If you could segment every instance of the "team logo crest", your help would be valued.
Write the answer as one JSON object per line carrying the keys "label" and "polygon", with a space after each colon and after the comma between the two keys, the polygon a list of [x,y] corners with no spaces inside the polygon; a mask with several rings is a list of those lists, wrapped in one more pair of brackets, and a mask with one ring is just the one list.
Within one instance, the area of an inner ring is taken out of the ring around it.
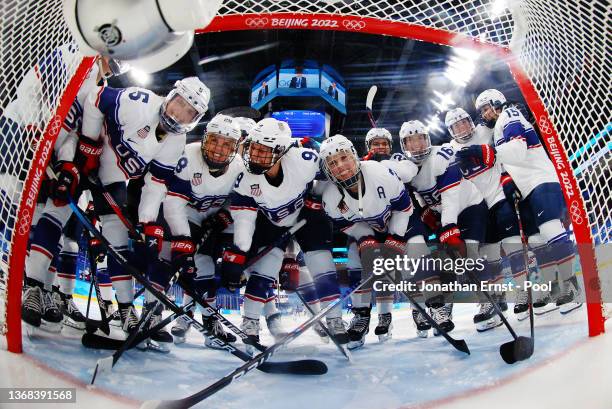
{"label": "team logo crest", "polygon": [[149,133],[150,129],[150,125],[149,127],[148,125],[143,128],[142,128],[137,131],[137,136],[143,139],[147,137]]}
{"label": "team logo crest", "polygon": [[192,179],[192,184],[196,186],[200,185],[202,182],[202,173],[194,173]]}
{"label": "team logo crest", "polygon": [[262,193],[259,184],[254,184],[250,186],[251,188],[251,195],[254,196],[260,196]]}

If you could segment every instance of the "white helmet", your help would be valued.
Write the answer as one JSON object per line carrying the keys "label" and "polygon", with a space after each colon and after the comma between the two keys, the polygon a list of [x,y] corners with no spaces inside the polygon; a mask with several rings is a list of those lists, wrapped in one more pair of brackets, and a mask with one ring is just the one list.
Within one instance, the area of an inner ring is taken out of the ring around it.
{"label": "white helmet", "polygon": [[488,89],[479,94],[476,100],[475,105],[476,111],[480,112],[482,107],[486,105],[490,105],[494,108],[499,108],[506,103],[506,99],[504,95],[499,91],[495,89]]}
{"label": "white helmet", "polygon": [[223,114],[217,114],[209,121],[206,127],[206,134],[216,134],[224,136],[233,139],[237,141],[240,140],[241,134],[241,130],[237,119]]}
{"label": "white helmet", "polygon": [[[471,117],[464,109],[460,108],[455,108],[447,112],[445,119],[445,124],[448,129],[450,134],[453,139],[459,143],[464,143],[471,139],[473,135],[475,127]],[[466,120],[468,125],[468,129],[456,131],[453,129],[453,125],[457,124],[459,121],[463,121]]]}
{"label": "white helmet", "polygon": [[[217,170],[225,168],[231,162],[235,156],[241,136],[240,128],[235,118],[221,114],[218,114],[207,123],[206,132],[202,138],[201,149],[203,158],[210,169]],[[216,151],[210,151],[211,147],[207,147],[207,138],[212,135],[220,136],[224,138],[231,139],[235,141],[232,151],[227,151],[227,146],[221,146],[221,144],[215,144]],[[225,159],[219,161],[224,155]]]}
{"label": "white helmet", "polygon": [[[291,136],[291,129],[287,123],[273,118],[264,118],[256,124],[256,126],[250,130],[244,142],[243,158],[247,171],[253,174],[263,174],[273,166],[295,143],[294,139]],[[271,148],[272,153],[272,157],[269,164],[254,163],[251,150],[253,142]]]}
{"label": "white helmet", "polygon": [[[402,150],[407,157],[409,159],[416,163],[422,162],[429,154],[432,148],[429,134],[424,124],[418,120],[411,120],[402,124],[399,134],[401,147]],[[424,137],[425,146],[423,149],[417,150],[409,150],[405,144],[407,139],[421,135]]]}
{"label": "white helmet", "polygon": [[[175,82],[174,87],[166,97],[164,102],[160,108],[160,122],[167,131],[174,133],[187,133],[196,126],[207,110],[211,94],[208,87],[196,77],[189,77]],[[166,109],[169,102],[177,96],[180,96],[185,100],[196,110],[196,114],[189,123],[184,124],[167,114]]]}
{"label": "white helmet", "polygon": [[[328,178],[336,184],[347,189],[355,185],[359,180],[361,172],[359,158],[352,142],[342,135],[337,134],[322,141],[320,148],[319,155],[321,162],[321,167]],[[356,163],[356,170],[354,174],[342,180],[339,179],[335,176],[328,160],[331,157],[342,152],[347,153],[351,155]]]}
{"label": "white helmet", "polygon": [[391,149],[392,145],[392,135],[387,129],[383,128],[373,128],[368,131],[365,138],[366,148],[369,152],[371,148],[371,142],[375,139],[383,138],[387,140]]}
{"label": "white helmet", "polygon": [[244,117],[235,117],[235,119],[238,123],[240,127],[242,134],[243,137],[246,137],[252,128],[253,129],[256,125],[256,121],[250,118]]}

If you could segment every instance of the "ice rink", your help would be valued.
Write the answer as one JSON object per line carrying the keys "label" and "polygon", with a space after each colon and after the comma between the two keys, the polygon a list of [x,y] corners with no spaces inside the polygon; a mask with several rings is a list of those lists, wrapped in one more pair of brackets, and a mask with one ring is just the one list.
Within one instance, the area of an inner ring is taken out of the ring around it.
{"label": "ice rink", "polygon": [[[422,339],[416,337],[410,310],[407,306],[393,310],[394,323],[393,338],[382,345],[373,333],[376,317],[375,311],[365,347],[353,352],[353,363],[348,363],[332,344],[323,344],[311,329],[289,346],[314,345],[309,356],[281,353],[273,359],[282,360],[305,357],[323,360],[330,367],[327,375],[311,377],[266,374],[254,370],[198,406],[219,409],[257,408],[278,409],[291,407],[300,409],[325,408],[375,409],[384,408],[514,408],[518,407],[549,408],[612,408],[612,390],[606,386],[612,383],[612,337],[605,335],[591,339],[587,337],[586,307],[563,317],[556,311],[536,319],[535,353],[529,360],[512,365],[505,364],[498,353],[499,345],[512,339],[504,326],[478,335],[471,321],[476,306],[456,303],[454,313],[456,327],[451,336],[465,339],[472,353],[468,356],[455,350],[441,337]],[[79,337],[71,338],[64,335],[40,333],[30,337],[24,336],[24,356],[4,352],[0,353],[1,386],[67,386],[77,387],[77,407],[138,407],[143,400],[184,397],[212,383],[241,364],[240,360],[226,353],[204,348],[202,336],[192,328],[186,344],[175,346],[169,354],[131,350],[125,353],[112,372],[99,377],[93,387],[88,385],[97,359],[110,355],[109,351],[89,350],[81,346]],[[511,323],[521,335],[529,335],[528,320],[518,323],[510,313]],[[284,316],[284,325],[291,329],[302,319]],[[272,339],[263,324],[262,343],[271,345]],[[239,314],[230,314],[229,318],[236,323],[240,322]]]}

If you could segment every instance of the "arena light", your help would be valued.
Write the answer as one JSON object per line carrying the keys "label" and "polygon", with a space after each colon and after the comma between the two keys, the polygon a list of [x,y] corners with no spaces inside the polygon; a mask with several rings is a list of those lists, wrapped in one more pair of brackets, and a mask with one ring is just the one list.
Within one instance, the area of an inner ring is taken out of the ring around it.
{"label": "arena light", "polygon": [[507,7],[506,0],[493,0],[491,3],[491,7],[489,13],[492,19],[495,19],[499,17],[504,11]]}
{"label": "arena light", "polygon": [[444,94],[436,90],[433,91],[434,95],[439,99],[437,100],[432,100],[433,105],[441,112],[447,110],[447,108],[455,104],[455,102],[452,98],[452,93],[448,93]]}
{"label": "arena light", "polygon": [[151,81],[151,75],[147,73],[146,72],[136,68],[132,68],[130,71],[130,76],[133,81],[139,85],[143,85],[141,86],[148,85]]}
{"label": "arena light", "polygon": [[226,60],[237,57],[262,51],[272,48],[276,47],[279,43],[275,42],[273,43],[266,44],[259,46],[253,47],[248,49],[232,52],[221,55],[216,56],[216,55],[206,57],[202,59],[197,64],[202,65],[216,61]]}

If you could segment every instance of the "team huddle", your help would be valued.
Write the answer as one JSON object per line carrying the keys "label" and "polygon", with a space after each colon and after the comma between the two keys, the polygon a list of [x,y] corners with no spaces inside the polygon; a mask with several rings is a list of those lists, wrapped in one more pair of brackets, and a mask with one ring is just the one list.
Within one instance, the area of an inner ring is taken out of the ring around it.
{"label": "team huddle", "polygon": [[[527,239],[543,281],[555,283],[559,291],[534,293],[533,308],[536,316],[558,310],[564,315],[580,307],[578,283],[573,269],[574,245],[563,223],[564,199],[554,168],[530,122],[497,89],[484,90],[476,99],[475,107],[481,118],[477,126],[465,110],[458,107],[447,112],[445,122],[452,140],[433,147],[426,127],[419,119],[402,123],[399,135],[400,153],[393,154],[393,136],[384,128],[372,128],[366,135],[367,156],[360,158],[352,141],[340,134],[330,136],[319,144],[294,138],[288,124],[273,118],[254,119],[218,114],[211,118],[200,141],[186,144],[186,134],[195,128],[207,111],[212,93],[197,77],[181,79],[165,98],[139,86],[116,90],[103,82],[113,72],[107,59],[99,58],[78,94],[54,148],[48,192],[31,236],[21,317],[28,325],[56,332],[64,326],[86,331],[87,319],[73,301],[80,228],[71,206],[78,201],[111,247],[144,274],[153,287],[162,293],[176,280],[186,290],[183,304],[192,306],[174,320],[170,333],[162,326],[138,346],[168,352],[171,343],[184,342],[195,318],[199,298],[214,308],[201,308],[201,323],[221,342],[234,343],[237,337],[225,331],[215,310],[218,285],[234,291],[245,286],[241,330],[258,344],[262,314],[270,333],[278,339],[286,334],[275,303],[279,288],[299,295],[314,314],[335,303],[314,329],[320,337],[350,349],[360,348],[369,332],[373,297],[378,315],[375,333],[381,341],[391,338],[394,291],[374,291],[371,278],[374,259],[384,257],[485,259],[484,267],[476,276],[437,269],[434,263],[421,263],[415,271],[395,271],[378,279],[387,282],[444,283],[461,280],[495,283],[507,280],[502,267],[509,264],[515,284],[522,289],[528,274],[522,236]],[[101,290],[106,316],[115,317],[113,334],[125,338],[136,331],[145,331],[162,321],[163,308],[153,291],[144,291],[143,326],[134,305],[135,293],[134,280],[121,261],[106,252],[105,244],[93,238],[89,242],[91,270]],[[442,331],[453,331],[453,295],[435,291],[409,294],[421,308],[412,311],[417,335],[426,338],[432,327],[428,314]],[[347,270],[351,289],[352,319],[348,325],[342,318],[338,273],[332,254],[333,234],[346,234],[348,245]],[[488,331],[503,324],[491,300],[504,312],[508,309],[505,291],[498,291],[479,301],[473,319],[477,332]],[[528,295],[524,288],[512,295],[515,317],[523,321],[529,314]],[[207,347],[219,346],[206,337]],[[115,289],[116,312],[110,289]]]}

